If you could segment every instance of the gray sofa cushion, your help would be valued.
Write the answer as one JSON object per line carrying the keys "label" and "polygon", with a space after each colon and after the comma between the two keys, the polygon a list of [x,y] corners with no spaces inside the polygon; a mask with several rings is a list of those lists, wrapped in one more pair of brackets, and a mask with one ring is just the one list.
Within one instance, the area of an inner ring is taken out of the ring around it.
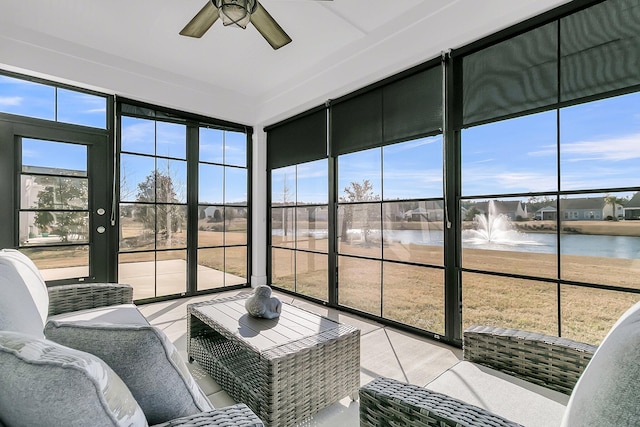
{"label": "gray sofa cushion", "polygon": [[598,348],[573,390],[562,424],[568,427],[595,426],[603,426],[607,425],[624,426],[638,425],[640,418],[640,302],[629,309],[614,325]]}
{"label": "gray sofa cushion", "polygon": [[50,341],[15,332],[0,331],[0,377],[2,381],[0,388],[0,419],[5,425],[13,427],[24,426],[146,426],[147,422],[141,409],[126,386],[114,372],[100,359],[90,354],[68,348]]}
{"label": "gray sofa cushion", "polygon": [[106,362],[124,381],[143,410],[150,424],[162,423],[172,419],[214,409],[209,401],[199,388],[177,350],[162,331],[153,326],[92,323],[88,322],[69,322],[54,320],[47,323],[45,333],[48,338],[64,345],[94,354]]}
{"label": "gray sofa cushion", "polygon": [[484,409],[514,422],[531,427],[541,427],[558,426],[562,419],[568,399],[567,395],[525,381],[496,370],[463,360],[424,387],[430,390],[447,395]]}

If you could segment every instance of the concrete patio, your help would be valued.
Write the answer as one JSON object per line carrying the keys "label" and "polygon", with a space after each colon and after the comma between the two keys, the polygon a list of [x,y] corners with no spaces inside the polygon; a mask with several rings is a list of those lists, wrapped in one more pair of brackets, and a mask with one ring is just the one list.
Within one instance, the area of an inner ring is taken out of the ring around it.
{"label": "concrete patio", "polygon": [[[419,385],[425,385],[462,360],[462,350],[383,325],[354,315],[344,313],[285,294],[273,292],[280,300],[361,329],[361,357],[360,380],[361,386],[379,375]],[[163,330],[176,346],[186,361],[187,304],[217,298],[222,298],[250,292],[249,288],[216,294],[141,305],[140,310],[152,324]],[[359,425],[359,404],[346,397],[339,402],[321,411],[314,416],[300,423],[299,426],[338,427],[354,427]],[[215,407],[220,407],[235,403],[233,399],[194,362],[189,365],[190,370]]]}

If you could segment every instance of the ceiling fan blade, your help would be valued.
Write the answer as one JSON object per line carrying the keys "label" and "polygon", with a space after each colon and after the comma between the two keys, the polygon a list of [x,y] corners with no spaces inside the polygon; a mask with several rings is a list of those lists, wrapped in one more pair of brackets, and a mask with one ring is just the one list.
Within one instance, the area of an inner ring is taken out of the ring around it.
{"label": "ceiling fan blade", "polygon": [[207,1],[205,5],[180,32],[180,35],[198,38],[202,37],[215,22],[218,19],[219,15],[218,9],[213,5],[211,1]]}
{"label": "ceiling fan blade", "polygon": [[251,15],[251,22],[272,47],[275,50],[291,42],[292,40],[268,12],[264,9],[262,5],[258,2],[256,10]]}

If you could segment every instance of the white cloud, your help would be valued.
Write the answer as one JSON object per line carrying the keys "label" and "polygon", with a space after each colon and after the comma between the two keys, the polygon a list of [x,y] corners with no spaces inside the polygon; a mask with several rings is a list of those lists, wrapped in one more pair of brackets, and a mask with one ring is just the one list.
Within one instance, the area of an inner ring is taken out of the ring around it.
{"label": "white cloud", "polygon": [[527,191],[539,191],[552,190],[557,187],[557,179],[555,175],[544,174],[533,172],[506,172],[495,175],[496,178],[503,188],[510,189],[524,189]]}
{"label": "white cloud", "polygon": [[397,153],[412,149],[420,146],[429,145],[435,143],[442,143],[442,136],[434,136],[432,137],[427,137],[398,144],[389,145],[384,147],[385,152]]}
{"label": "white cloud", "polygon": [[31,150],[24,148],[23,147],[22,154],[23,160],[26,159],[33,159],[41,157],[40,154],[41,153],[37,150]]}
{"label": "white cloud", "polygon": [[155,130],[152,121],[148,123],[140,123],[126,126],[122,128],[122,139],[127,141],[136,142],[140,142],[153,141],[155,136]]}
{"label": "white cloud", "polygon": [[556,156],[557,154],[557,146],[555,145],[547,145],[542,147],[542,149],[536,151],[528,152],[527,155],[530,156],[536,157],[551,156]]}
{"label": "white cloud", "polygon": [[469,166],[470,165],[487,163],[495,161],[495,159],[493,158],[489,158],[487,159],[479,160],[472,162],[465,162],[465,166]]}
{"label": "white cloud", "polygon": [[310,167],[298,166],[297,172],[297,176],[298,180],[304,179],[317,178],[326,178],[328,175],[328,171],[326,168],[322,169],[315,167]]}
{"label": "white cloud", "polygon": [[384,179],[391,179],[404,181],[405,185],[408,183],[413,183],[408,187],[419,182],[442,182],[442,176],[443,174],[442,169],[420,169],[416,170],[408,169],[403,170],[398,170],[391,172],[384,172]]}
{"label": "white cloud", "polygon": [[508,192],[530,192],[551,191],[557,188],[557,178],[554,174],[532,171],[521,171],[517,172],[499,171],[484,168],[475,168],[463,170],[463,192],[465,195],[480,194],[488,194]]}
{"label": "white cloud", "polygon": [[18,96],[13,96],[11,97],[0,97],[0,106],[16,106],[21,105],[23,98]]}
{"label": "white cloud", "polygon": [[564,144],[561,145],[561,156],[563,156],[563,160],[571,162],[600,160],[609,161],[620,161],[640,158],[640,133],[620,137],[596,141],[586,141]]}

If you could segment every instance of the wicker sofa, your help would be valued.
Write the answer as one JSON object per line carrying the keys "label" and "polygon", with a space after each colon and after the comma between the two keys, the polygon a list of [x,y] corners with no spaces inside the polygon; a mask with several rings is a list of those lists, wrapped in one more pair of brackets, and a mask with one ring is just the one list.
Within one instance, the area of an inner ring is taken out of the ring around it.
{"label": "wicker sofa", "polygon": [[124,284],[79,284],[47,288],[38,270],[28,257],[15,250],[3,249],[0,253],[0,382],[0,426],[29,425],[101,426],[106,425],[145,426],[151,424],[159,426],[264,426],[258,417],[243,403],[215,410],[197,385],[174,346],[160,330],[150,325],[132,302],[132,287]]}
{"label": "wicker sofa", "polygon": [[551,336],[510,329],[474,326],[464,331],[464,360],[425,386],[407,384],[388,378],[381,377],[360,388],[360,425],[373,427],[400,426],[539,426],[625,426],[640,425],[640,303],[636,303],[618,320],[599,347]]}

